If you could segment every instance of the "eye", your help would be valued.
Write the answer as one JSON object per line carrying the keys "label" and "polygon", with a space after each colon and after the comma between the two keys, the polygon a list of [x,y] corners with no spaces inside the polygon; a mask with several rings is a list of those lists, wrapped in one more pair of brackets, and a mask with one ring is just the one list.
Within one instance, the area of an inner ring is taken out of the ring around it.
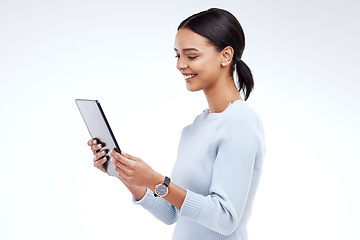
{"label": "eye", "polygon": [[196,56],[187,56],[188,58],[192,60],[198,57]]}
{"label": "eye", "polygon": [[175,58],[179,59],[180,57],[180,55],[176,55]]}

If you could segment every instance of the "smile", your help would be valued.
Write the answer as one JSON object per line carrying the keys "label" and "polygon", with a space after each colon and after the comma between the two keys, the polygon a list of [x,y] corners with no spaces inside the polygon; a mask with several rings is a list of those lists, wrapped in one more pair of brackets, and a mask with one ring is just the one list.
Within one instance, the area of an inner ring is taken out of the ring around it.
{"label": "smile", "polygon": [[187,74],[185,75],[186,74],[183,75],[185,80],[188,81],[192,79],[198,75],[196,74]]}

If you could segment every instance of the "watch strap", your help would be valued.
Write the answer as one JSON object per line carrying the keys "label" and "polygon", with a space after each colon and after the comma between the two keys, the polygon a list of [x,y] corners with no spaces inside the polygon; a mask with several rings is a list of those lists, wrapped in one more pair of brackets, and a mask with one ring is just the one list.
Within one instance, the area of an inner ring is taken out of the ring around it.
{"label": "watch strap", "polygon": [[163,184],[167,187],[169,187],[170,181],[171,181],[169,177],[166,176],[164,181]]}

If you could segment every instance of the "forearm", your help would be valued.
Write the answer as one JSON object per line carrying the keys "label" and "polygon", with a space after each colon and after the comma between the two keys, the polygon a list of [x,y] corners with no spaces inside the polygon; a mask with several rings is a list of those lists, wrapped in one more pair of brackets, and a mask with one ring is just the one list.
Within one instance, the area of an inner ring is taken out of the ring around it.
{"label": "forearm", "polygon": [[175,184],[174,183],[170,183],[169,188],[169,193],[163,198],[166,200],[179,210],[180,210],[186,196],[186,191]]}
{"label": "forearm", "polygon": [[[154,192],[156,186],[164,181],[165,177],[155,171],[143,161],[141,159],[125,153],[119,153],[114,150],[110,152],[111,159],[114,165],[115,165],[120,177],[119,178],[127,187],[137,200],[141,199],[146,195],[147,188]],[[175,207],[180,210],[186,195],[186,191],[172,183],[170,183],[167,196],[163,198]]]}
{"label": "forearm", "polygon": [[[170,183],[169,188],[169,193],[163,198],[154,196],[155,186],[163,182],[165,177],[155,171],[153,175],[144,187],[146,188],[144,196],[141,188],[137,188],[141,191],[138,191],[136,188],[128,187],[130,191],[135,191],[133,194],[133,202],[141,206],[158,219],[166,224],[170,225],[176,222],[178,216],[178,212],[184,200],[186,192],[172,183]],[[182,195],[182,191],[184,191]]]}
{"label": "forearm", "polygon": [[[175,184],[171,182],[168,188],[168,194],[163,198],[167,201],[179,210],[180,210],[183,203],[186,195],[186,191]],[[163,182],[165,178],[165,177],[160,174],[156,174],[156,177],[155,177],[153,182],[149,187],[150,190],[154,192],[155,190],[156,185]]]}

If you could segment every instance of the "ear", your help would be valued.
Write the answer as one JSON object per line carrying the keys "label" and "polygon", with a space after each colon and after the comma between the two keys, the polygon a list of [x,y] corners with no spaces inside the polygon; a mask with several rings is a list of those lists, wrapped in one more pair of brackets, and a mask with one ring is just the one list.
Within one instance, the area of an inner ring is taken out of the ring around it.
{"label": "ear", "polygon": [[221,66],[225,67],[226,66],[230,65],[232,61],[234,53],[234,51],[232,47],[230,46],[228,46],[224,48],[221,52],[222,59],[221,62]]}

